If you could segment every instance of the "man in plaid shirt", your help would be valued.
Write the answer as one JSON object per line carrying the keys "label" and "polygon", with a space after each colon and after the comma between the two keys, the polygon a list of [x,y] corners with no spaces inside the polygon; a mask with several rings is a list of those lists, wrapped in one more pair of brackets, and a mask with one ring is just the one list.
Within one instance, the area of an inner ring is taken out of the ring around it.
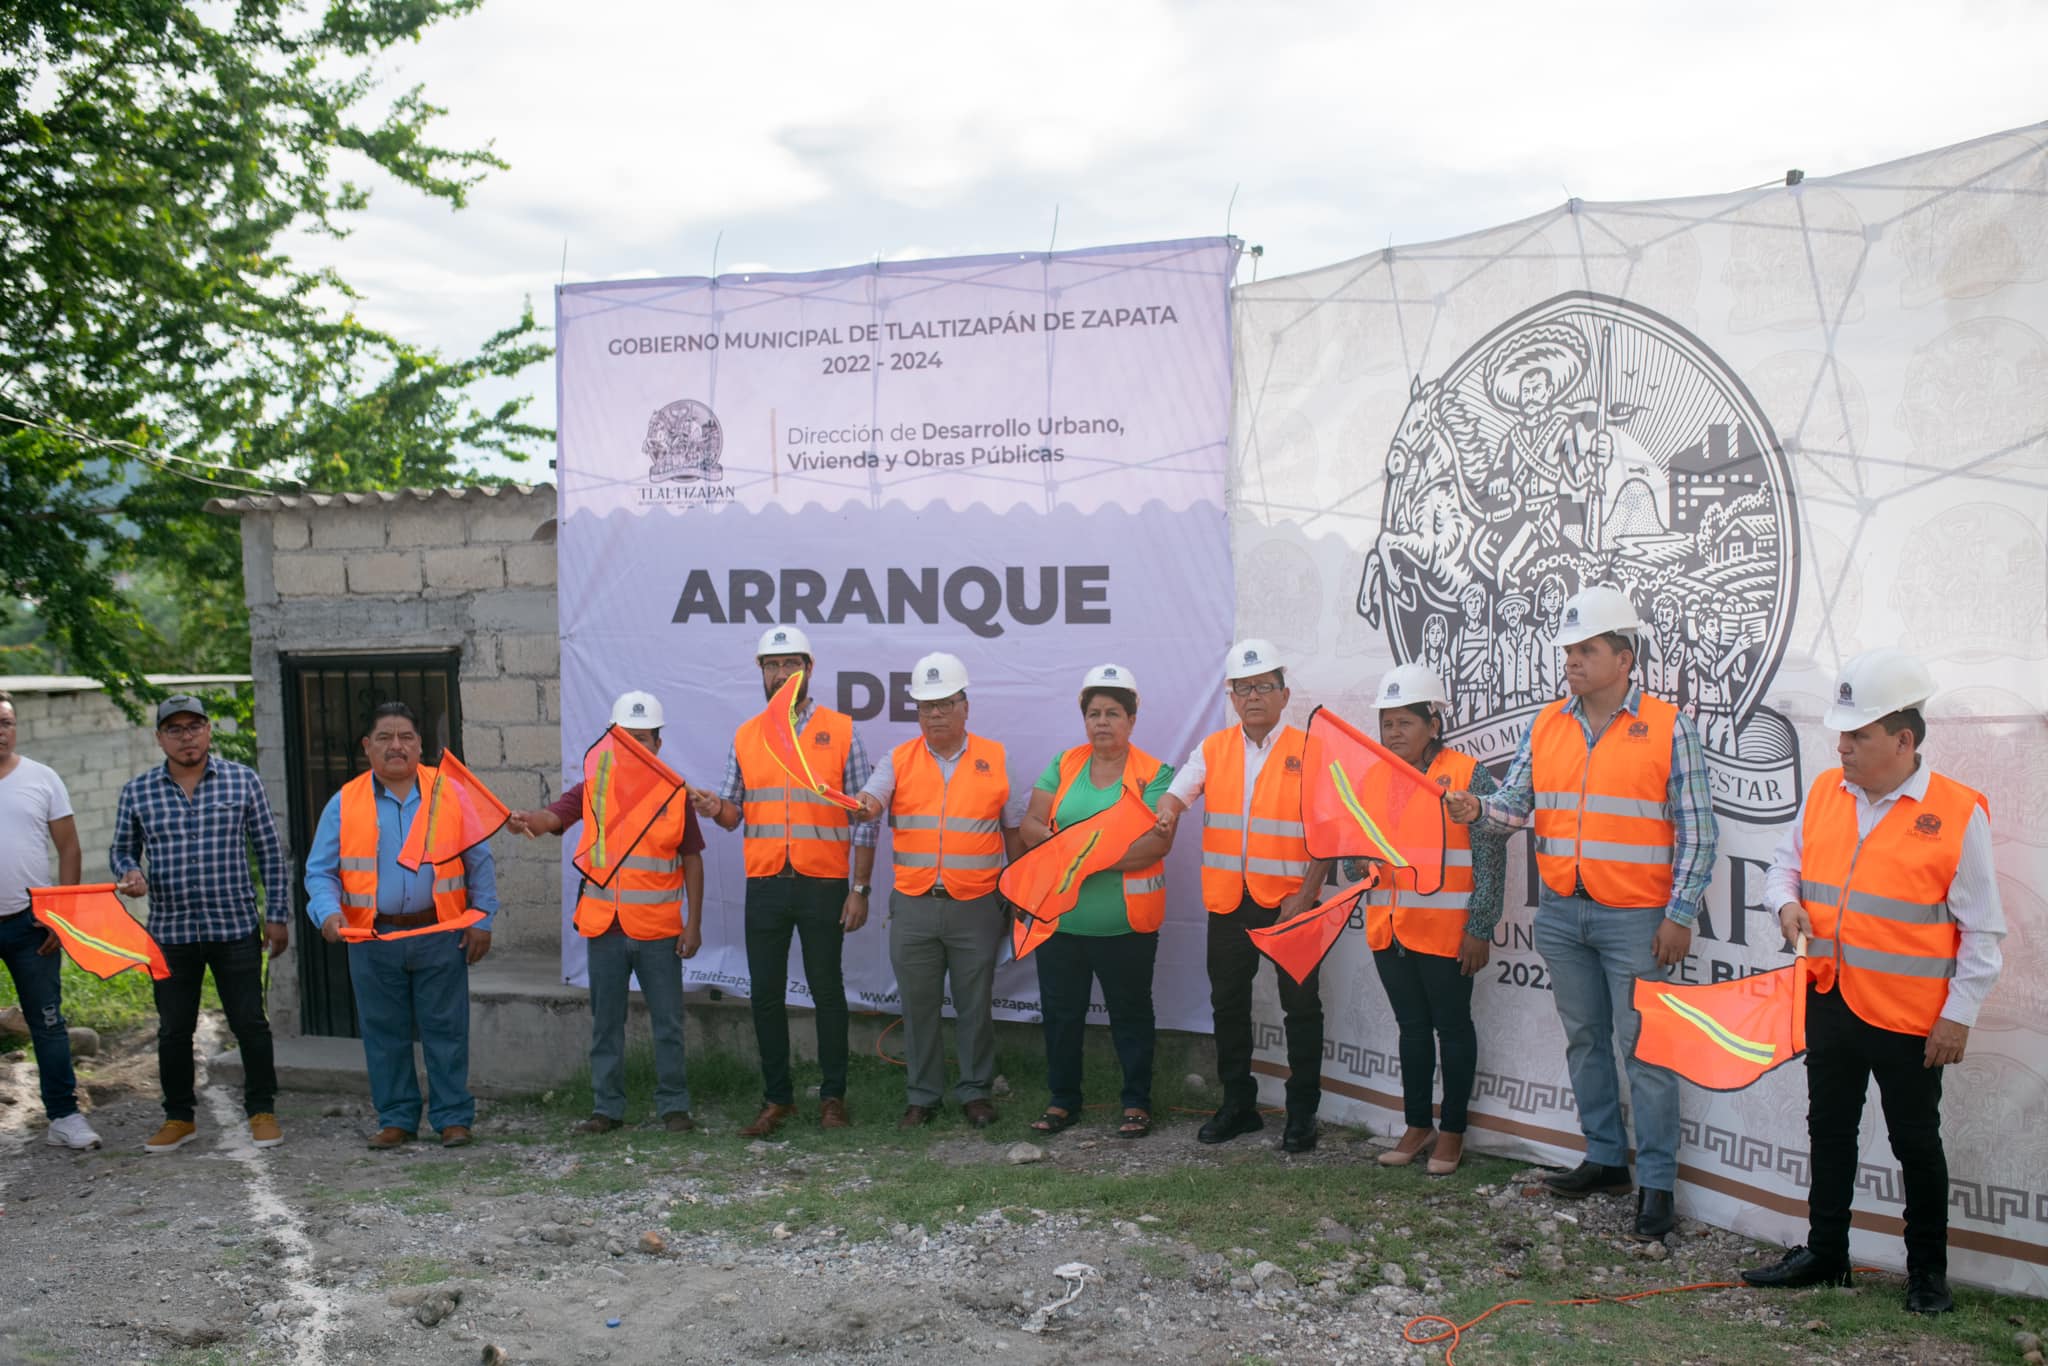
{"label": "man in plaid shirt", "polygon": [[[279,1146],[284,1140],[273,1109],[276,1086],[273,1045],[263,997],[264,951],[274,958],[288,947],[288,880],[284,851],[264,789],[254,770],[210,754],[210,721],[201,702],[180,694],[158,706],[156,735],[167,762],[127,782],[119,796],[110,861],[121,895],[151,900],[147,928],[162,949],[172,976],[153,985],[159,1017],[158,1052],[166,1121],[144,1147],[151,1154],[170,1153],[196,1137],[194,1038],[204,977],[209,969],[245,1066],[245,1106],[253,1144],[260,1148]],[[252,848],[262,871],[266,897],[261,917],[249,867]]]}

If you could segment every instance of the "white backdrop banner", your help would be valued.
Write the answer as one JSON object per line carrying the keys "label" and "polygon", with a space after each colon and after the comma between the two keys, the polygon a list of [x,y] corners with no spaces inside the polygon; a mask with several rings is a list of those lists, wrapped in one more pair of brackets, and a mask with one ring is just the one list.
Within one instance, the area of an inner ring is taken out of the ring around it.
{"label": "white backdrop banner", "polygon": [[[1228,294],[1238,248],[1220,238],[1071,252],[893,263],[799,275],[744,275],[576,286],[557,293],[563,764],[572,776],[621,690],[649,689],[666,703],[663,758],[697,786],[719,784],[733,730],[765,702],[753,649],[768,624],[800,625],[817,649],[814,697],[851,715],[872,758],[916,734],[908,671],[921,654],[946,649],[967,663],[973,730],[1006,743],[1013,780],[1028,785],[1059,750],[1083,742],[1077,688],[1087,668],[1112,660],[1136,672],[1142,699],[1134,743],[1172,764],[1222,719],[1221,670],[1234,612],[1225,497],[1232,389]],[[1157,965],[1159,1022],[1166,1027],[1207,1028],[1207,993],[1195,854],[1181,849],[1168,868],[1174,895]],[[689,981],[747,993],[740,840],[708,828],[705,948],[688,966]],[[872,922],[846,942],[846,981],[854,1010],[894,1008],[884,923],[890,874],[883,833]],[[1000,1016],[1037,1018],[1036,969],[1005,961],[996,980]],[[584,981],[584,944],[568,925],[575,884],[565,856],[564,978]],[[790,1001],[810,1003],[799,960],[792,952]]]}
{"label": "white backdrop banner", "polygon": [[[1451,684],[1453,741],[1501,770],[1534,710],[1560,690],[1560,655],[1546,643],[1565,598],[1587,582],[1624,583],[1651,625],[1643,681],[1697,719],[1711,755],[1721,835],[1719,862],[1684,981],[1715,981],[1788,961],[1760,887],[1775,844],[1812,777],[1832,766],[1832,738],[1818,723],[1837,663],[1864,648],[1899,643],[1927,657],[1943,689],[1930,708],[1930,762],[1988,794],[2009,932],[2004,973],[1945,1088],[1955,1273],[1976,1283],[2048,1294],[2048,881],[2048,275],[2048,125],[1825,180],[1731,195],[1639,204],[1579,203],[1466,239],[1383,251],[1236,292],[1239,377],[1233,527],[1240,631],[1268,636],[1298,661],[1297,707],[1320,702],[1369,727],[1373,681],[1393,663],[1424,661]],[[1515,841],[1509,906],[1474,1002],[1482,1038],[1473,1141],[1482,1148],[1568,1163],[1582,1147],[1549,984],[1531,942],[1527,840]],[[1680,1204],[1689,1213],[1763,1237],[1800,1240],[1808,1169],[1804,1068],[1788,1067],[1733,1095],[1685,1088]],[[1335,1113],[1385,1129],[1400,1122],[1395,1028],[1361,936],[1346,935],[1324,976],[1330,1023],[1325,1079]],[[1853,1255],[1902,1266],[1900,1183],[1874,1099],[1866,1111]],[[1262,1010],[1262,1058],[1284,1059],[1270,991]]]}

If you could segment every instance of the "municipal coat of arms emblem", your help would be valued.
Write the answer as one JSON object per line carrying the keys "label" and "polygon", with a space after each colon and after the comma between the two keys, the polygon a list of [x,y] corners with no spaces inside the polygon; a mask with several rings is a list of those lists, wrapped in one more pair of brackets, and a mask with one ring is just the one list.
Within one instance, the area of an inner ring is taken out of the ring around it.
{"label": "municipal coat of arms emblem", "polygon": [[1646,691],[1676,703],[1698,725],[1713,762],[1717,809],[1757,823],[1790,820],[1800,794],[1796,743],[1788,722],[1760,702],[1783,654],[1795,596],[1798,524],[1788,462],[1767,419],[1736,373],[1696,337],[1670,320],[1624,300],[1578,292],[1559,296],[1501,324],[1435,377],[1414,379],[1406,412],[1386,451],[1383,523],[1366,563],[1357,606],[1369,624],[1384,629],[1397,663],[1421,662],[1441,677],[1452,700],[1449,737],[1489,763],[1505,763],[1532,714],[1565,691],[1563,651],[1553,644],[1568,599],[1584,587],[1607,584],[1627,591],[1644,623],[1636,675]]}

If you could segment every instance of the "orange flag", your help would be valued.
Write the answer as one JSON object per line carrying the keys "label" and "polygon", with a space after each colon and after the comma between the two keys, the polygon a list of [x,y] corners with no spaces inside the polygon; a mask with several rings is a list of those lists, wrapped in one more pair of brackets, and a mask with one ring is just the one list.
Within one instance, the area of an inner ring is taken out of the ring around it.
{"label": "orange flag", "polygon": [[417,871],[422,863],[444,864],[457,860],[466,851],[490,838],[507,821],[508,809],[452,752],[444,752],[425,791],[396,862],[407,871]]}
{"label": "orange flag", "polygon": [[1303,817],[1308,853],[1317,859],[1345,857],[1377,859],[1396,869],[1409,869],[1415,881],[1401,884],[1425,895],[1441,890],[1446,843],[1445,817],[1440,788],[1425,775],[1327,709],[1319,707],[1310,715],[1304,752]]}
{"label": "orange flag", "polygon": [[56,934],[63,949],[79,967],[105,980],[131,969],[146,971],[155,980],[165,980],[172,974],[158,944],[127,911],[115,893],[114,884],[30,888],[33,918]]}
{"label": "orange flag", "polygon": [[999,879],[999,891],[1019,912],[1013,927],[1013,953],[1021,960],[1054,932],[1056,920],[1076,905],[1086,878],[1119,862],[1136,841],[1155,828],[1156,814],[1126,786],[1113,806],[1061,830],[1007,866]]}
{"label": "orange flag", "polygon": [[586,809],[591,817],[584,821],[573,862],[584,877],[597,886],[605,888],[663,810],[688,790],[683,779],[622,728],[612,724],[586,752],[583,765]]}
{"label": "orange flag", "polygon": [[801,670],[785,682],[762,713],[764,738],[773,757],[797,785],[849,810],[859,809],[860,803],[815,773],[799,742],[795,717],[804,674]]}
{"label": "orange flag", "polygon": [[1347,924],[1359,897],[1373,884],[1369,881],[1362,882],[1291,918],[1268,927],[1247,930],[1255,948],[1299,984],[1317,968]]}
{"label": "orange flag", "polygon": [[1720,983],[1684,985],[1638,978],[1632,996],[1642,1019],[1634,1054],[1638,1060],[1668,1069],[1706,1089],[1726,1092],[1746,1088],[1770,1071],[1800,1055],[1806,1048],[1806,986],[1815,974],[1815,961],[1802,957],[1790,966]]}

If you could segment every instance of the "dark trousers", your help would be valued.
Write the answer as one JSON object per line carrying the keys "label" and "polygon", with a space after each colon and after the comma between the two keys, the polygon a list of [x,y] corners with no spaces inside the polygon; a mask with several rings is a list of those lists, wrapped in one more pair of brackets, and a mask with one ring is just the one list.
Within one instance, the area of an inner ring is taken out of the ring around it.
{"label": "dark trousers", "polygon": [[803,968],[814,1005],[819,1061],[822,1069],[821,1100],[844,1097],[847,1082],[849,1014],[842,970],[844,932],[840,920],[849,889],[848,879],[797,877],[748,878],[745,905],[745,940],[750,981],[751,1010],[762,1067],[765,1100],[778,1104],[794,1104],[786,1005],[791,937],[799,940]]}
{"label": "dark trousers", "polygon": [[1463,1134],[1468,1126],[1468,1107],[1476,1073],[1477,1041],[1471,1007],[1474,979],[1460,972],[1458,958],[1412,952],[1397,941],[1373,953],[1375,964],[1397,1022],[1405,1124],[1414,1129],[1432,1128],[1434,1075],[1440,1064],[1444,1076],[1440,1128],[1444,1133]]}
{"label": "dark trousers", "polygon": [[1940,1133],[1941,1068],[1924,1066],[1925,1037],[1880,1029],[1857,1017],[1836,990],[1824,994],[1808,990],[1808,1125],[1812,1164],[1809,1247],[1822,1258],[1846,1257],[1859,1152],[1858,1134],[1869,1083],[1875,1077],[1892,1150],[1900,1165],[1904,1191],[1904,1240],[1909,1270],[1946,1274],[1948,1170]]}
{"label": "dark trousers", "polygon": [[247,1116],[274,1110],[276,1086],[273,1043],[263,997],[263,939],[254,934],[239,939],[163,945],[162,950],[172,976],[154,983],[155,1004],[159,1014],[158,1054],[165,1115],[170,1121],[195,1121],[195,1074],[193,1044],[205,976],[209,968],[230,1029],[240,1047],[245,1077],[244,1103]]}
{"label": "dark trousers", "polygon": [[[1218,1075],[1226,1107],[1254,1107],[1258,1092],[1251,1068],[1253,1053],[1252,1003],[1255,979],[1263,959],[1246,931],[1271,926],[1279,916],[1278,908],[1265,908],[1247,896],[1232,913],[1207,915],[1207,969],[1210,981]],[[1313,1117],[1319,1109],[1324,1016],[1319,987],[1319,968],[1301,985],[1276,968],[1275,972],[1284,1019],[1290,1075],[1286,1083],[1286,1105],[1290,1116]]]}
{"label": "dark trousers", "polygon": [[11,976],[30,1032],[39,1075],[41,1096],[48,1118],[54,1121],[77,1113],[76,1082],[66,1023],[61,1010],[61,952],[43,956],[39,951],[49,933],[28,911],[0,918],[0,955]]}
{"label": "dark trousers", "polygon": [[1055,933],[1035,950],[1048,1064],[1049,1105],[1076,1114],[1083,1104],[1083,1047],[1094,982],[1100,982],[1112,1043],[1122,1070],[1122,1107],[1150,1111],[1155,1042],[1155,1020],[1152,989],[1158,942],[1157,932],[1101,936]]}

